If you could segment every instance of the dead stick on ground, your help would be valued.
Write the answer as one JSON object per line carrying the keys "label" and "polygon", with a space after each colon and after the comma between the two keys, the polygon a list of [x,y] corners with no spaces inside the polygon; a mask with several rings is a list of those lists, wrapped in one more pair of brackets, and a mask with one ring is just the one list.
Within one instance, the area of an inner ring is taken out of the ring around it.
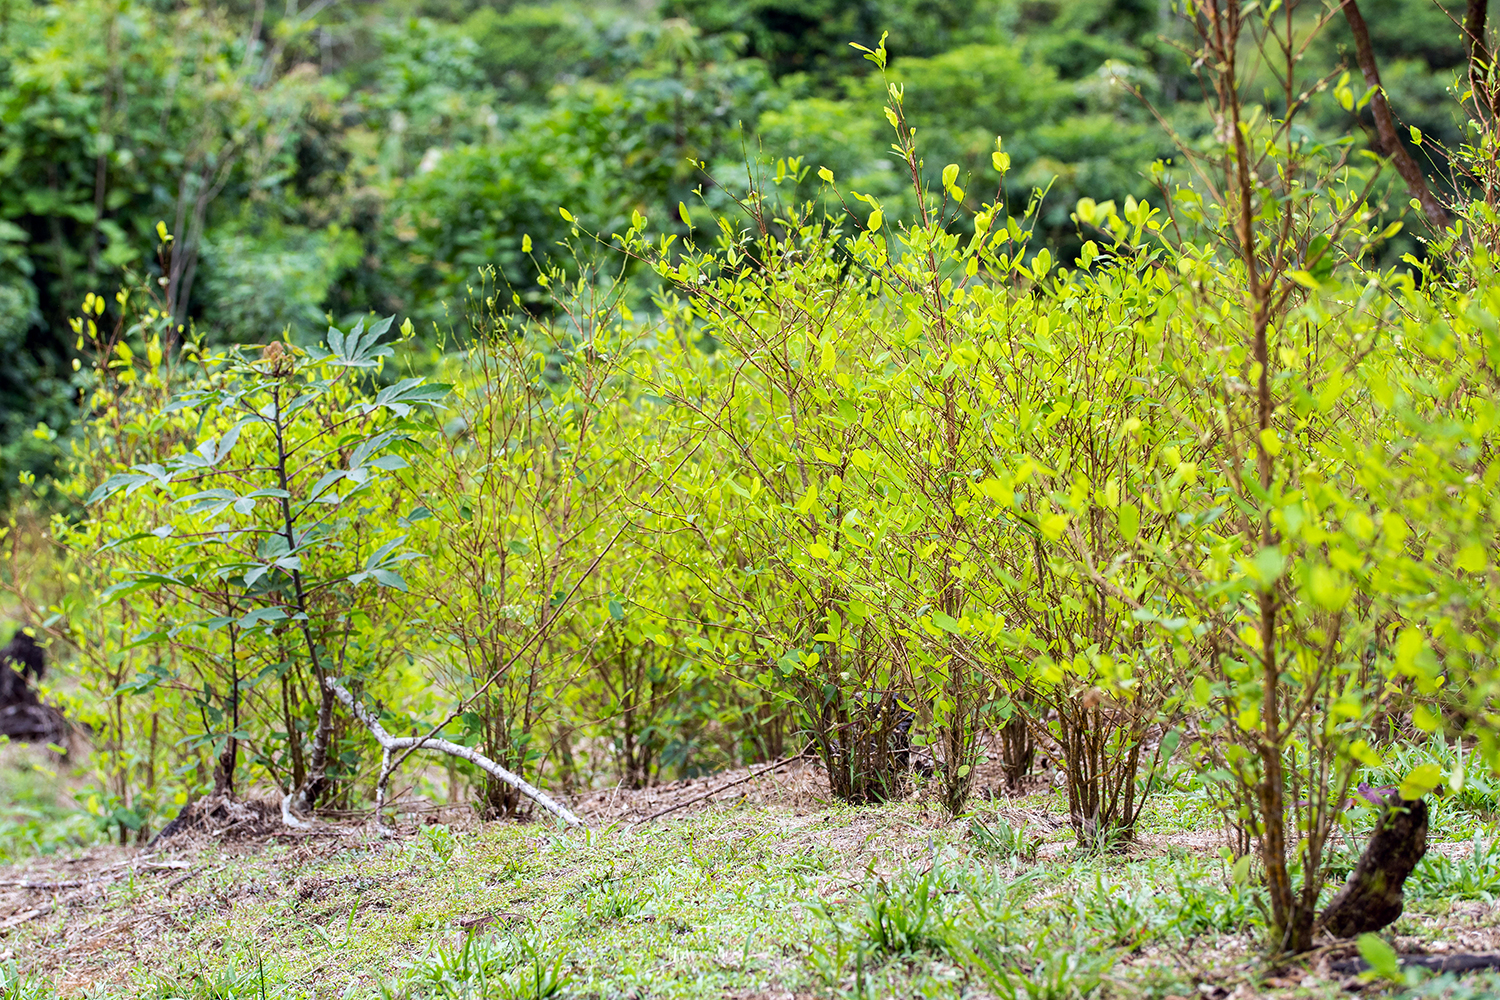
{"label": "dead stick on ground", "polygon": [[0,923],[0,933],[6,932],[29,921],[50,914],[55,907],[49,904],[14,916]]}
{"label": "dead stick on ground", "polygon": [[[103,870],[105,873],[81,879],[61,880],[0,880],[0,888],[15,888],[37,890],[52,890],[81,887],[106,882],[113,882],[125,877],[129,874],[162,871],[180,870],[191,867],[190,863],[136,864],[139,859],[132,859],[131,861],[111,866]],[[131,871],[120,871],[128,867]]]}
{"label": "dead stick on ground", "polygon": [[213,869],[205,871],[201,870],[190,871],[178,877],[168,884],[163,891],[163,894],[168,896],[179,887],[188,881],[201,875],[212,875],[220,872],[227,866],[221,865]]}
{"label": "dead stick on ground", "polygon": [[660,817],[705,800],[728,789],[747,782],[795,761],[808,757],[814,746],[810,742],[800,753],[786,758],[695,797],[660,810],[631,825],[632,828],[652,821]]}
{"label": "dead stick on ground", "polygon": [[[375,821],[378,831],[386,832],[381,811],[384,806],[386,784],[392,769],[392,751],[400,749],[425,749],[447,754],[469,761],[513,788],[571,826],[584,827],[584,823],[575,814],[527,781],[475,750],[446,740],[429,737],[392,737],[373,715],[336,680],[329,679],[329,686],[340,700],[350,709],[383,749],[381,772],[377,780]],[[289,809],[284,805],[284,817],[290,815]]]}

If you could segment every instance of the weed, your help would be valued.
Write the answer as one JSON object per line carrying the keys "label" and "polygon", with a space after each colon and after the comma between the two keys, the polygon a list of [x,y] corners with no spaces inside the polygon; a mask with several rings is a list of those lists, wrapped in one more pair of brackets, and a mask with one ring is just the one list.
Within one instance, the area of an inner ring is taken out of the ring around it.
{"label": "weed", "polygon": [[560,994],[568,978],[563,969],[565,960],[554,942],[525,934],[486,935],[470,932],[458,942],[436,942],[423,957],[408,966],[405,975],[395,984],[381,984],[382,1000],[492,1000],[542,1000]]}
{"label": "weed", "polygon": [[417,836],[406,842],[404,847],[409,863],[418,864],[425,862],[433,862],[444,864],[450,861],[458,847],[458,840],[451,828],[444,824],[434,824],[421,827]]}
{"label": "weed", "polygon": [[868,956],[862,951],[856,954],[860,946],[852,938],[850,926],[839,919],[827,905],[819,903],[816,909],[827,923],[824,933],[815,936],[809,944],[809,962],[814,972],[825,986],[836,989],[842,984],[847,969],[856,968],[856,983],[859,979]]}
{"label": "weed", "polygon": [[1177,898],[1163,901],[1173,913],[1167,928],[1186,940],[1207,934],[1229,934],[1242,932],[1259,921],[1263,906],[1263,900],[1258,901],[1259,889],[1243,883],[1236,883],[1223,890],[1206,878],[1201,871],[1173,872]]}
{"label": "weed", "polygon": [[283,979],[275,970],[267,970],[263,957],[256,955],[239,961],[232,957],[223,967],[213,972],[178,973],[175,977],[158,979],[143,995],[150,1000],[266,1000],[285,997]]}
{"label": "weed", "polygon": [[62,778],[45,761],[39,748],[9,744],[8,738],[0,737],[0,862],[9,862],[30,856],[52,854],[63,848],[76,848],[97,842],[102,835],[94,818],[78,808],[59,806],[60,791],[64,789]]}
{"label": "weed", "polygon": [[[1429,805],[1441,803],[1458,809],[1483,815],[1500,814],[1500,783],[1485,762],[1483,754],[1473,751],[1465,751],[1439,734],[1423,743],[1413,744],[1397,741],[1384,748],[1385,762],[1381,767],[1369,769],[1362,778],[1366,783],[1375,786],[1398,786],[1407,775],[1421,765],[1436,764],[1444,775],[1462,774],[1462,782],[1457,791],[1446,790]],[[1458,766],[1462,752],[1462,767]]]}
{"label": "weed", "polygon": [[1112,957],[1082,950],[1066,950],[1058,949],[1037,963],[1026,983],[1027,1000],[1075,1000],[1095,994],[1105,975],[1113,965]]}
{"label": "weed", "polygon": [[1487,974],[1458,976],[1446,974],[1433,977],[1411,987],[1399,994],[1399,1000],[1487,1000],[1500,995],[1500,974],[1486,973]]}
{"label": "weed", "polygon": [[860,998],[887,992],[873,983],[872,975],[890,959],[932,955],[962,956],[964,931],[958,926],[956,910],[949,900],[960,891],[949,887],[941,869],[936,864],[927,872],[874,882],[864,890],[852,919],[844,919],[826,903],[818,900],[811,907],[823,917],[826,928],[809,943],[809,961],[815,974],[829,987],[840,991],[848,981],[850,994]]}
{"label": "weed", "polygon": [[583,892],[577,922],[578,929],[600,928],[637,914],[644,908],[646,901],[643,893],[634,888],[632,879],[628,876],[602,878]]}
{"label": "weed", "polygon": [[1430,851],[1417,866],[1409,884],[1418,898],[1437,899],[1467,899],[1493,902],[1500,897],[1500,837],[1495,837],[1486,842],[1476,833],[1468,856],[1455,859]]}
{"label": "weed", "polygon": [[1101,875],[1097,875],[1092,893],[1079,895],[1074,898],[1073,907],[1077,926],[1097,929],[1104,940],[1114,946],[1134,948],[1150,935],[1152,930],[1153,893],[1143,890],[1133,893],[1126,886],[1106,884]]}
{"label": "weed", "polygon": [[864,940],[870,953],[877,956],[913,955],[923,953],[941,954],[947,949],[953,929],[953,917],[949,910],[939,869],[935,867],[919,876],[904,876],[889,882],[881,880],[866,888],[862,897],[863,906],[853,925],[855,930]]}
{"label": "weed", "polygon": [[1042,839],[1027,835],[1026,827],[1014,827],[1003,817],[996,814],[988,824],[976,815],[969,818],[969,835],[974,844],[990,856],[1021,861],[1029,863],[1034,861]]}
{"label": "weed", "polygon": [[53,1000],[56,996],[55,990],[50,982],[39,977],[20,972],[17,964],[13,959],[0,964],[0,996],[8,1000]]}
{"label": "weed", "polygon": [[350,907],[342,937],[336,938],[321,926],[314,924],[312,929],[320,939],[328,951],[332,952],[348,946],[353,939],[354,925],[358,909],[358,901]]}
{"label": "weed", "polygon": [[1027,947],[1008,945],[982,935],[976,935],[967,944],[965,951],[966,962],[991,992],[1004,1000],[1079,1000],[1094,995],[1114,962],[1111,956],[1092,951],[1085,941],[1059,942],[1042,939]]}

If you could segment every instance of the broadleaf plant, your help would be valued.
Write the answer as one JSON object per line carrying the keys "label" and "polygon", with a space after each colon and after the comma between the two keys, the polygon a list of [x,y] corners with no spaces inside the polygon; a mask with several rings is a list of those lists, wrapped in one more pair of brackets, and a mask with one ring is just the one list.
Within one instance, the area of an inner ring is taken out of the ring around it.
{"label": "broadleaf plant", "polygon": [[87,499],[94,508],[127,507],[130,515],[118,522],[137,530],[109,542],[123,551],[126,565],[102,599],[153,601],[150,629],[138,641],[159,646],[166,667],[129,684],[137,694],[164,683],[192,686],[216,760],[214,793],[233,794],[241,744],[248,739],[241,718],[248,707],[276,721],[257,730],[278,738],[251,746],[255,761],[282,784],[294,810],[306,810],[328,794],[342,767],[335,752],[335,680],[360,674],[349,653],[397,627],[386,593],[407,591],[401,565],[419,557],[389,512],[391,475],[406,467],[422,417],[444,399],[450,387],[411,377],[374,391],[362,380],[379,371],[393,349],[381,340],[392,322],[388,319],[342,331],[329,328],[325,347],[304,350],[283,342],[200,355],[194,379],[161,409],[183,429],[184,447],[160,462],[143,463],[108,477]]}

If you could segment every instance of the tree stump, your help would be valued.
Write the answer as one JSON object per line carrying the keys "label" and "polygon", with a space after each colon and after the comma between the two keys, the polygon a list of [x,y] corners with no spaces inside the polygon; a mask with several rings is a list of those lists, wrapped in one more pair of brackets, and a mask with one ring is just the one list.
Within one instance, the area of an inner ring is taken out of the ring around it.
{"label": "tree stump", "polygon": [[8,644],[0,648],[0,735],[19,741],[67,746],[69,742],[69,727],[63,714],[55,707],[42,703],[31,686],[30,680],[40,680],[46,672],[45,651],[27,632],[18,630]]}
{"label": "tree stump", "polygon": [[10,704],[0,704],[0,734],[14,741],[56,745],[66,748],[69,744],[69,727],[66,719],[59,710],[51,706],[33,701],[28,703]]}
{"label": "tree stump", "polygon": [[1396,790],[1384,796],[1380,818],[1364,852],[1345,885],[1334,898],[1321,918],[1322,928],[1338,937],[1351,937],[1378,930],[1395,921],[1404,910],[1403,884],[1425,853],[1428,824],[1428,809],[1424,799],[1412,801],[1402,799]]}

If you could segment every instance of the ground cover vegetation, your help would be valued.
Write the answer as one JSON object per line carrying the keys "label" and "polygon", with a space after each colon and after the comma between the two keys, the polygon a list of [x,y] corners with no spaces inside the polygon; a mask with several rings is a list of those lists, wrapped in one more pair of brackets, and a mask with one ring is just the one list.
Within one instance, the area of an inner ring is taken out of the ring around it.
{"label": "ground cover vegetation", "polygon": [[[557,7],[436,8],[415,19],[380,12],[89,3],[3,7],[4,125],[15,356],[10,516],[4,582],[13,607],[63,661],[46,690],[79,724],[80,803],[96,835],[143,844],[174,815],[225,828],[252,820],[244,802],[272,793],[284,829],[345,813],[385,832],[412,793],[546,824],[372,852],[484,850],[487,835],[581,859],[646,849],[577,805],[602,784],[636,790],[744,765],[816,760],[837,808],[920,809],[931,833],[923,858],[846,884],[729,882],[763,894],[784,963],[740,961],[732,988],[1053,996],[1190,991],[1207,973],[1125,961],[1181,937],[1234,935],[1265,978],[1318,945],[1321,913],[1387,810],[1425,808],[1434,838],[1472,841],[1420,863],[1413,898],[1490,900],[1496,741],[1496,366],[1500,351],[1500,100],[1484,6],[1220,3],[1154,7],[978,4],[961,17],[900,5],[677,4],[654,17]],[[366,983],[409,995],[612,994],[628,934],[585,962],[550,917],[521,932],[434,942],[404,981]],[[1041,761],[1070,850],[1065,861],[977,796],[1027,790]],[[589,890],[580,921],[706,925],[651,910],[641,871]],[[54,848],[86,827],[54,816],[25,783],[5,851]],[[255,940],[217,975],[262,992],[315,975]],[[1174,804],[1217,830],[1212,850],[1151,859],[1148,838]],[[1418,986],[1382,939],[1363,936],[1359,954],[1389,986]],[[661,871],[675,870],[707,821],[669,832]],[[1429,81],[1431,102],[1409,101],[1382,80]],[[1027,905],[1032,896],[1077,904],[1077,921]],[[1141,885],[1170,877],[1179,892],[1145,899]]]}
{"label": "ground cover vegetation", "polygon": [[[1144,810],[1139,827],[1150,851],[1077,853],[1060,790],[978,805],[964,822],[952,823],[938,804],[901,803],[873,809],[770,794],[779,803],[733,805],[667,822],[572,835],[535,824],[423,823],[398,840],[367,837],[199,842],[144,859],[117,848],[96,849],[86,863],[48,862],[25,868],[30,880],[85,883],[56,892],[57,908],[9,932],[0,981],[22,998],[83,995],[177,998],[668,996],[1001,996],[1005,997],[1348,996],[1352,986],[1370,995],[1465,998],[1493,995],[1496,977],[1439,975],[1389,969],[1378,975],[1331,972],[1318,962],[1275,969],[1262,962],[1263,900],[1253,881],[1201,845],[1203,798],[1194,792],[1166,792]],[[1407,908],[1391,939],[1403,951],[1483,950],[1494,946],[1493,899],[1500,873],[1489,812],[1449,805],[1433,827],[1445,850],[1428,858],[1407,884]],[[1456,840],[1477,823],[1489,831],[1475,845]],[[30,890],[29,906],[47,897]]]}

